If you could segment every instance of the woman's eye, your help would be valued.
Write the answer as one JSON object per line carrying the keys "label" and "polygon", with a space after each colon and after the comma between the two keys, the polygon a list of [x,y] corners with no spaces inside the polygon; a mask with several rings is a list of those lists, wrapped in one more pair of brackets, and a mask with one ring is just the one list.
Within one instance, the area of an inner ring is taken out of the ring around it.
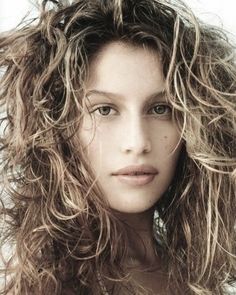
{"label": "woman's eye", "polygon": [[172,111],[171,107],[167,105],[163,104],[158,104],[160,105],[155,105],[152,109],[152,113],[159,115],[169,115]]}
{"label": "woman's eye", "polygon": [[111,108],[113,107],[107,106],[101,106],[97,108],[92,112],[98,114],[102,116],[107,116],[113,113],[110,112],[113,110],[114,113],[115,111]]}

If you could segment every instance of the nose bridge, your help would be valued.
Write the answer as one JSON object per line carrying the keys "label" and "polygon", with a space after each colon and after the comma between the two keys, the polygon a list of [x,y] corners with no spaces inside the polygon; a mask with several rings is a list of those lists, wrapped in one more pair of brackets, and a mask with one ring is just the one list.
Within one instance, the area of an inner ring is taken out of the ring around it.
{"label": "nose bridge", "polygon": [[125,152],[132,152],[136,154],[140,154],[142,153],[149,152],[151,149],[151,145],[147,123],[144,116],[140,115],[141,114],[134,113],[127,118],[126,121],[124,132],[125,136],[124,137],[122,150]]}

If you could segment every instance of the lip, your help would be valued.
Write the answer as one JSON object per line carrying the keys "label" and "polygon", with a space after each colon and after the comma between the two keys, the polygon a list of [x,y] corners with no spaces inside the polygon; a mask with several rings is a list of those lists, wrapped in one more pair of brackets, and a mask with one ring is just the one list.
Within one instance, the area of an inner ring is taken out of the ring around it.
{"label": "lip", "polygon": [[116,172],[112,174],[115,175],[131,175],[135,173],[150,174],[154,174],[152,175],[158,174],[158,171],[153,166],[144,164],[142,165],[130,165],[120,169]]}
{"label": "lip", "polygon": [[[135,165],[131,165],[118,170],[117,172],[113,174],[120,182],[133,186],[142,186],[147,184],[153,181],[155,177],[158,173],[157,169],[150,165],[138,165],[140,166]],[[140,173],[139,175],[135,175],[135,173]]]}

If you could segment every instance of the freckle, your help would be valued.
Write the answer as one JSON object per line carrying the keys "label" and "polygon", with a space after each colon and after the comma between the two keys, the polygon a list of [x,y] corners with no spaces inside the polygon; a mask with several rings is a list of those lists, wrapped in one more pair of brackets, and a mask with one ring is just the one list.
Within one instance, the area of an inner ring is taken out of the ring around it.
{"label": "freckle", "polygon": [[164,139],[167,139],[169,137],[165,136],[164,135]]}

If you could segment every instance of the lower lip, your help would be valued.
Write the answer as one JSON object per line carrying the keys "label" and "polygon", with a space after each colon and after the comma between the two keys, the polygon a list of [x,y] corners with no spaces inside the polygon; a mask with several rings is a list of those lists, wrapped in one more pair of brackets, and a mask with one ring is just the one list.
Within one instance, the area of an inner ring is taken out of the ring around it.
{"label": "lower lip", "polygon": [[116,175],[116,176],[120,182],[130,185],[135,186],[142,186],[147,184],[151,182],[152,182],[156,175],[157,174],[147,174],[143,175]]}

